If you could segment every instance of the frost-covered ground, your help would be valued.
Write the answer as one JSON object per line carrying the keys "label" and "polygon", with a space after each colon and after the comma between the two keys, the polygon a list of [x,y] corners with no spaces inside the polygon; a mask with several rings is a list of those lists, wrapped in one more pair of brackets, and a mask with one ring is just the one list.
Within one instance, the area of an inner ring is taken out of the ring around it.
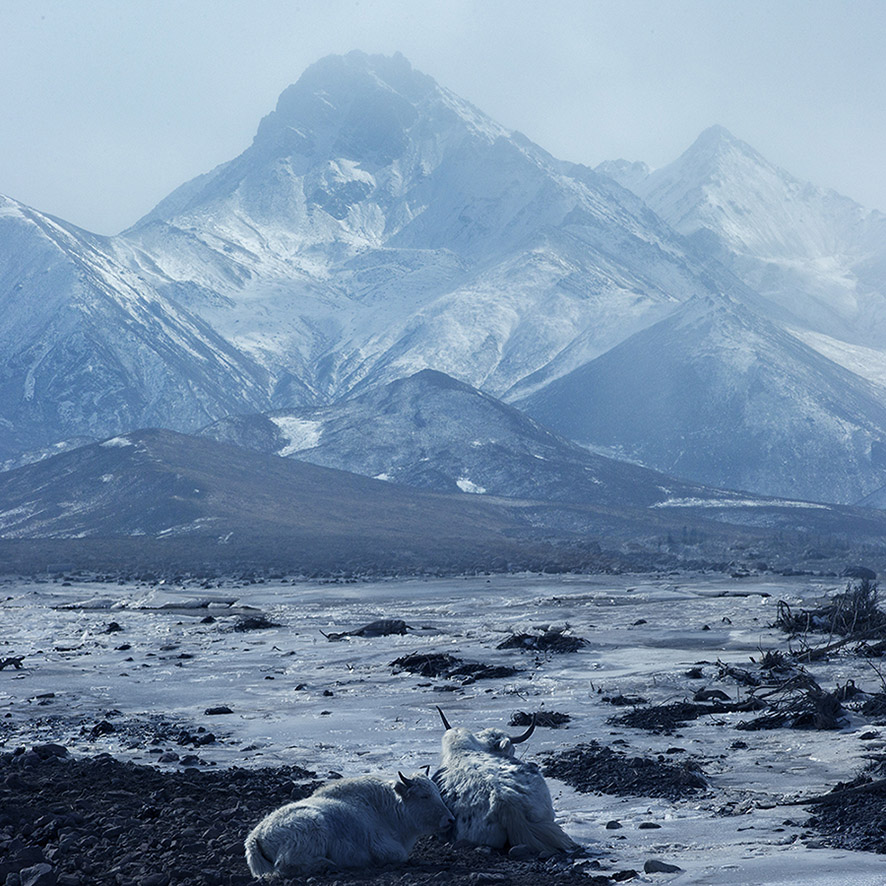
{"label": "frost-covered ground", "polygon": [[[641,880],[679,884],[881,883],[886,873],[884,856],[819,848],[802,824],[808,814],[802,807],[773,805],[780,800],[818,794],[853,776],[869,753],[886,747],[879,730],[855,714],[841,731],[776,730],[740,732],[733,725],[753,714],[725,714],[700,718],[668,736],[612,725],[606,720],[625,711],[601,700],[612,695],[641,695],[653,704],[685,700],[704,685],[742,699],[748,690],[732,680],[717,681],[717,661],[745,667],[763,651],[786,648],[785,636],[771,628],[779,598],[794,604],[843,588],[843,582],[804,578],[638,577],[496,576],[345,584],[282,581],[245,585],[229,581],[217,587],[15,581],[0,583],[0,660],[24,655],[23,667],[0,669],[0,749],[53,740],[80,754],[108,753],[174,770],[188,754],[201,766],[298,764],[324,775],[406,771],[437,762],[442,727],[434,706],[441,705],[453,725],[507,727],[515,711],[558,711],[573,718],[563,729],[539,728],[521,752],[530,759],[592,739],[632,755],[698,760],[711,784],[707,794],[677,801],[579,793],[556,781],[549,782],[564,828],[610,868],[641,868],[653,857],[681,866],[682,873],[641,875]],[[522,668],[516,676],[468,683],[393,671],[392,661],[413,652],[448,653],[465,660]],[[548,655],[495,647],[513,633],[566,624],[589,644],[575,653]],[[878,674],[865,660],[849,656],[807,667],[827,690],[852,678],[863,689],[882,690]],[[403,618],[412,629],[405,635],[327,640],[323,633],[349,631],[380,617]],[[254,612],[253,607],[281,626],[241,632],[232,627]],[[699,665],[705,678],[690,680],[686,672]],[[222,705],[232,713],[209,715],[205,711]],[[604,829],[609,820],[619,820],[621,830]],[[193,739],[186,745],[177,744],[183,731]],[[203,744],[208,731],[218,740]]]}

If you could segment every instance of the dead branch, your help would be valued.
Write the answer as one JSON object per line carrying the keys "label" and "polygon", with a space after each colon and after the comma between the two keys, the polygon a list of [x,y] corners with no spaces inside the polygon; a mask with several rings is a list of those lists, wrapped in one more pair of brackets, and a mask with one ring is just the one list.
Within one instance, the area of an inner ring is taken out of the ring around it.
{"label": "dead branch", "polygon": [[833,791],[827,794],[796,800],[778,802],[776,806],[796,806],[816,804],[831,804],[836,803],[846,797],[878,791],[886,788],[886,778],[882,778],[860,785]]}

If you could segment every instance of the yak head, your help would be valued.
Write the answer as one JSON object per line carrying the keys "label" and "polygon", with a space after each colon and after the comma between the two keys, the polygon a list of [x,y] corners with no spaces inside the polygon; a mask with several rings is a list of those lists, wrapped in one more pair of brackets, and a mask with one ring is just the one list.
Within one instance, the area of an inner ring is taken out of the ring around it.
{"label": "yak head", "polygon": [[452,754],[468,751],[491,754],[502,757],[513,757],[515,753],[514,745],[524,742],[532,735],[536,725],[534,715],[527,730],[519,736],[511,736],[496,728],[489,728],[473,733],[464,728],[451,726],[442,710],[438,708],[445,730],[442,741],[444,758]]}

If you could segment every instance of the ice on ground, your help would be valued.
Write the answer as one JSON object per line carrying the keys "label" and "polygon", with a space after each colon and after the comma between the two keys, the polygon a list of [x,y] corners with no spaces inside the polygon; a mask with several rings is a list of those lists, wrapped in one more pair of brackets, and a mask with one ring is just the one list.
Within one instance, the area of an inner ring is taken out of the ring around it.
{"label": "ice on ground", "polygon": [[[614,694],[641,695],[656,705],[682,700],[709,684],[741,699],[747,687],[717,677],[718,661],[747,668],[750,658],[786,643],[772,626],[780,598],[793,605],[841,589],[842,582],[799,577],[738,580],[718,577],[538,576],[522,575],[348,583],[270,581],[248,585],[228,580],[222,586],[13,581],[0,582],[0,612],[4,629],[0,657],[24,656],[23,670],[0,670],[0,747],[8,749],[31,742],[55,741],[82,755],[104,752],[157,766],[157,751],[195,752],[205,764],[249,766],[296,764],[326,774],[390,773],[438,763],[441,734],[438,704],[454,726],[505,728],[515,711],[558,711],[572,716],[565,729],[538,729],[519,753],[529,760],[593,739],[629,755],[697,759],[709,780],[711,792],[674,802],[646,797],[581,793],[550,779],[555,808],[566,831],[616,866],[641,869],[646,858],[660,858],[684,869],[663,882],[678,884],[882,883],[882,857],[813,847],[802,827],[804,808],[775,806],[780,799],[818,794],[853,776],[869,753],[886,747],[885,732],[855,715],[836,733],[795,730],[735,731],[741,713],[702,717],[671,735],[657,735],[608,723],[619,710],[601,700]],[[415,652],[447,653],[466,660],[521,668],[515,676],[466,683],[393,671],[393,660]],[[556,655],[495,648],[510,634],[566,625],[589,644],[575,653]],[[824,688],[853,679],[862,689],[879,690],[880,679],[862,660],[851,657],[807,666]],[[351,630],[379,618],[402,618],[410,627],[408,634],[328,641],[324,634]],[[201,728],[219,740],[185,750],[168,737],[179,727],[193,735]],[[263,616],[279,627],[240,629]],[[151,728],[161,720],[164,737],[152,743]],[[687,679],[691,668],[702,668],[703,680]],[[615,818],[624,825],[618,832],[604,829]],[[116,731],[94,730],[105,719]],[[859,740],[874,728],[876,740]],[[207,714],[225,706],[231,714]]]}

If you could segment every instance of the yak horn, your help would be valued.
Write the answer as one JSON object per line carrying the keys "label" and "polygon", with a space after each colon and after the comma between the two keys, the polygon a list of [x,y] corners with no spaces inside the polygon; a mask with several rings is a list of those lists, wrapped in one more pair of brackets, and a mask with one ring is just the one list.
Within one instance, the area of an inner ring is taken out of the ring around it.
{"label": "yak horn", "polygon": [[514,744],[521,743],[525,741],[531,736],[535,729],[536,725],[536,715],[533,713],[529,727],[524,733],[516,737],[510,738],[511,743]]}
{"label": "yak horn", "polygon": [[400,780],[404,786],[409,787],[413,785],[413,780],[403,775],[402,772],[398,771],[398,775]]}
{"label": "yak horn", "polygon": [[449,730],[452,728],[445,715],[441,708],[437,705],[436,707],[440,715],[445,729]]}

